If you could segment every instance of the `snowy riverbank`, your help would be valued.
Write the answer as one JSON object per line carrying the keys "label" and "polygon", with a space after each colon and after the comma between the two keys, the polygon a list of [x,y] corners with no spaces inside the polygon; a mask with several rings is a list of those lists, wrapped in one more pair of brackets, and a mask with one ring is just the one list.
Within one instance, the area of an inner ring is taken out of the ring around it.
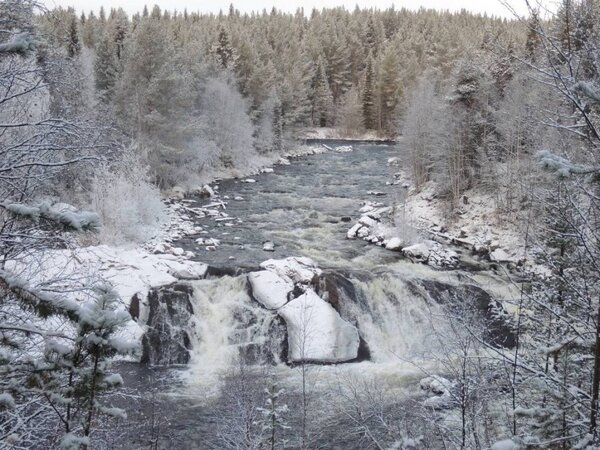
{"label": "snowy riverbank", "polygon": [[[359,211],[361,216],[348,231],[347,239],[361,239],[389,250],[400,252],[410,260],[438,267],[451,268],[458,266],[459,256],[452,248],[463,248],[484,262],[499,263],[511,270],[525,270],[542,274],[547,271],[534,260],[540,249],[530,248],[525,254],[525,241],[524,216],[527,211],[509,217],[496,209],[493,195],[483,190],[470,189],[463,197],[463,203],[453,214],[449,214],[447,201],[437,196],[435,182],[429,182],[418,192],[403,170],[398,167],[399,159],[390,157],[387,168],[393,172],[391,181],[386,182],[399,191],[389,203],[365,200]],[[371,196],[377,193],[369,192]]]}

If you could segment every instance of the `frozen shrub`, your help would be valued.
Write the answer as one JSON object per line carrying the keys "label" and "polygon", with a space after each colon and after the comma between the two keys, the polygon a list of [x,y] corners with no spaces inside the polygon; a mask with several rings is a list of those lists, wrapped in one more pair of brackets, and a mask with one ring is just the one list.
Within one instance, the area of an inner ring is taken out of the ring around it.
{"label": "frozen shrub", "polygon": [[161,200],[159,188],[149,182],[146,168],[141,164],[139,160],[132,156],[132,152],[127,152],[122,161],[115,167],[106,167],[99,171],[92,183],[91,196],[91,205],[93,210],[100,214],[103,225],[100,235],[103,242],[114,244],[131,243],[138,243],[150,239],[158,232],[167,219],[166,207]]}

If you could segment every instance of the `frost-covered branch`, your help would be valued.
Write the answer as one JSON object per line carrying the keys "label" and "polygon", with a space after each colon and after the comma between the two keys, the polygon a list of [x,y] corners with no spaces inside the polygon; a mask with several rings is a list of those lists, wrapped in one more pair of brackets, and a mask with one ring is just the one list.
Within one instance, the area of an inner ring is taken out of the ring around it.
{"label": "frost-covered branch", "polygon": [[28,32],[23,32],[14,35],[9,41],[0,45],[0,54],[14,54],[25,55],[31,51],[35,50],[36,45],[34,37]]}
{"label": "frost-covered branch", "polygon": [[554,154],[547,150],[544,150],[537,152],[536,157],[540,164],[546,169],[555,173],[561,177],[568,178],[571,174],[584,175],[600,172],[600,167],[596,167],[584,166],[575,164],[564,158]]}
{"label": "frost-covered branch", "polygon": [[41,218],[60,224],[69,229],[80,231],[98,231],[101,227],[101,222],[100,217],[97,213],[88,211],[74,211],[67,209],[60,210],[44,202],[36,206],[30,206],[25,204],[13,203],[0,203],[0,206],[17,216],[37,222]]}

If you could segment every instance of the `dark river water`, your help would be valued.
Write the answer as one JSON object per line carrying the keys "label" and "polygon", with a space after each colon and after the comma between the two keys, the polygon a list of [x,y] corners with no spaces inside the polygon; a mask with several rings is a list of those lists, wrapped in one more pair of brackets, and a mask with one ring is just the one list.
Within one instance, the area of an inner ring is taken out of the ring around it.
{"label": "dark river water", "polygon": [[[197,259],[219,267],[246,267],[253,268],[266,259],[293,256],[307,256],[313,258],[321,267],[334,268],[360,265],[361,258],[369,257],[369,264],[389,261],[392,255],[362,241],[349,241],[344,238],[351,224],[342,221],[342,217],[351,217],[354,221],[360,216],[359,209],[364,201],[390,203],[400,187],[386,185],[393,177],[394,169],[386,167],[388,158],[398,156],[399,147],[390,145],[358,145],[353,152],[331,152],[300,157],[292,160],[292,164],[275,166],[275,172],[248,177],[254,179],[256,183],[245,183],[241,180],[224,180],[219,183],[220,198],[228,203],[224,212],[231,216],[231,221],[215,222],[213,218],[198,219],[198,223],[209,233],[204,236],[220,239],[221,244],[216,251],[207,252],[204,246],[196,246],[193,240],[204,235],[189,237],[178,244],[197,252]],[[275,242],[275,251],[271,254],[262,250],[264,241]],[[370,195],[368,191],[386,193],[385,197]],[[203,200],[198,205],[210,204],[210,200]],[[245,199],[236,202],[236,197]]]}

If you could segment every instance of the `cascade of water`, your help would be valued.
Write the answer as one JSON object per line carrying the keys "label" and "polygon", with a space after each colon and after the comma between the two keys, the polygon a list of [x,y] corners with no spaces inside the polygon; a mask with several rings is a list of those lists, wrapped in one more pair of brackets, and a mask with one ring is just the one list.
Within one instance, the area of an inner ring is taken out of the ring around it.
{"label": "cascade of water", "polygon": [[[402,360],[418,360],[423,358],[437,343],[436,333],[441,332],[444,327],[440,306],[436,304],[429,304],[425,299],[411,291],[405,281],[393,274],[386,274],[367,281],[352,280],[358,294],[365,301],[349,305],[349,312],[355,319],[362,336],[369,345],[371,360],[376,363],[390,363]],[[368,304],[368,309],[360,305]]]}
{"label": "cascade of water", "polygon": [[281,322],[275,312],[267,310],[251,299],[247,291],[246,276],[230,277],[226,276],[218,279],[202,280],[193,283],[194,295],[192,302],[194,310],[192,340],[192,350],[189,375],[191,384],[198,384],[204,386],[218,387],[218,380],[241,359],[246,364],[279,364],[285,335]]}

